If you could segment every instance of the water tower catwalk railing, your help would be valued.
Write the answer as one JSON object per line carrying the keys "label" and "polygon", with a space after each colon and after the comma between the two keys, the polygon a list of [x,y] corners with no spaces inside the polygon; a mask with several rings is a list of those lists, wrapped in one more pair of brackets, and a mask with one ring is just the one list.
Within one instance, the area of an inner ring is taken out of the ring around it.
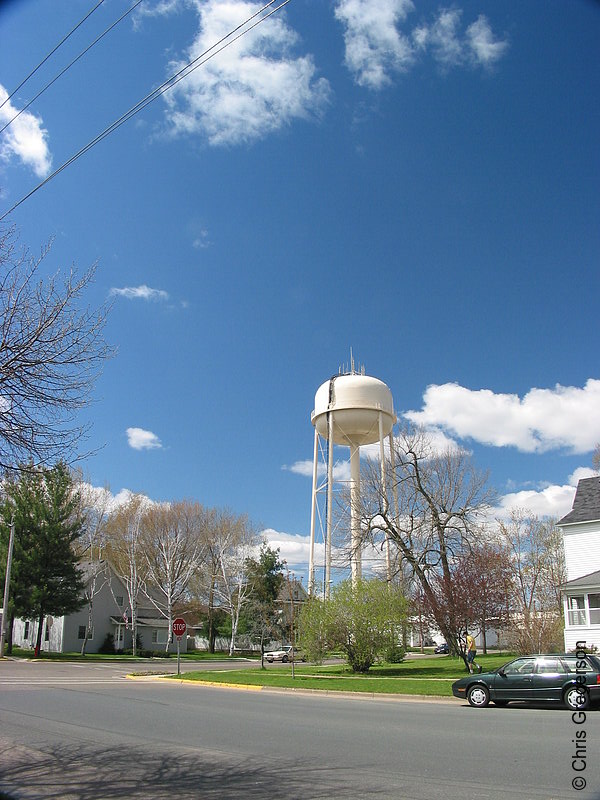
{"label": "water tower catwalk railing", "polygon": [[[360,513],[360,446],[379,442],[381,469],[381,483],[383,492],[386,486],[384,441],[389,438],[390,453],[393,448],[393,437],[392,432],[396,419],[391,391],[382,381],[364,374],[364,370],[358,373],[353,370],[348,373],[339,374],[320,386],[315,395],[315,407],[310,417],[315,429],[308,587],[310,595],[315,592],[315,541],[317,510],[317,495],[325,487],[327,492],[326,527],[324,534],[324,559],[325,563],[324,594],[329,597],[331,585],[333,511],[332,497],[334,481],[334,466],[333,455],[334,445],[350,447],[350,564],[353,584],[362,578],[362,543]],[[326,482],[320,486],[318,482],[319,450],[320,438],[327,441],[327,453]],[[386,543],[386,562],[389,579],[390,562],[389,545]]]}

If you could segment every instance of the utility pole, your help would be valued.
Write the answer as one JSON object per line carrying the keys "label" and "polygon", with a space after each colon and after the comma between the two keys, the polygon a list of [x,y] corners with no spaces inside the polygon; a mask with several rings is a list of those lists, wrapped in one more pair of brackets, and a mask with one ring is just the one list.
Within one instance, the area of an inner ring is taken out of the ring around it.
{"label": "utility pole", "polygon": [[10,525],[10,533],[6,569],[4,591],[2,616],[0,628],[0,658],[4,658],[4,650],[6,630],[6,621],[8,610],[10,582],[14,541],[14,535],[15,527],[13,514]]}

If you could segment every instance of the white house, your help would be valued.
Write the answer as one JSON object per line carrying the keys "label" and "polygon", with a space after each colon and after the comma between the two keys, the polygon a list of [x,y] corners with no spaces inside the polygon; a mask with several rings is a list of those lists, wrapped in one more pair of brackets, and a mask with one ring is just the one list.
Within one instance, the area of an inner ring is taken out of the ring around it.
{"label": "white house", "polygon": [[600,648],[600,476],[580,480],[578,484],[572,510],[557,523],[563,534],[567,576],[567,581],[562,587],[565,623],[564,639],[566,651],[570,651],[576,648],[577,643],[585,642],[586,646]]}
{"label": "white house", "polygon": [[[125,586],[107,561],[79,564],[84,572],[86,602],[80,610],[70,615],[59,617],[44,617],[41,650],[48,652],[79,652],[86,637],[86,653],[97,653],[104,643],[108,634],[113,636],[115,651],[130,649],[132,644],[131,612]],[[168,620],[158,612],[156,607],[145,593],[140,593],[137,610],[137,635],[143,651],[165,651],[168,635]],[[27,649],[33,649],[36,641],[38,621],[15,618],[13,630],[13,645]],[[181,653],[187,651],[187,639],[183,636],[180,646]],[[177,644],[175,639],[168,648],[171,652],[176,650]]]}

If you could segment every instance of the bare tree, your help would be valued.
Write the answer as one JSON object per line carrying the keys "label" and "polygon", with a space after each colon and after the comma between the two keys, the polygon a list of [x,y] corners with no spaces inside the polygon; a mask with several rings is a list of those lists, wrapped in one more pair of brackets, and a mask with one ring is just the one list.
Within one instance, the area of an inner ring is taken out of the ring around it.
{"label": "bare tree", "polygon": [[248,571],[248,561],[254,554],[259,541],[258,534],[245,515],[240,516],[227,512],[220,512],[218,525],[219,535],[214,542],[218,552],[218,560],[220,571],[219,578],[215,585],[215,590],[221,601],[222,606],[231,619],[231,635],[229,653],[231,657],[234,653],[236,637],[241,613],[245,605],[249,602],[253,588],[249,580]]}
{"label": "bare tree", "polygon": [[203,528],[204,554],[204,559],[198,574],[193,581],[193,590],[197,597],[205,600],[207,608],[207,635],[209,646],[209,652],[214,653],[217,630],[215,619],[218,615],[216,606],[217,602],[217,585],[220,573],[220,526],[219,521],[220,513],[216,508],[205,509],[205,524]]}
{"label": "bare tree", "polygon": [[203,517],[203,508],[197,503],[183,501],[170,504],[156,505],[146,510],[141,521],[143,557],[145,561],[148,584],[147,596],[159,612],[168,620],[168,632],[166,646],[167,652],[172,639],[173,607],[184,598],[192,577],[197,571],[202,560],[204,547],[202,533]]}
{"label": "bare tree", "polygon": [[600,471],[600,443],[596,443],[592,457],[592,465],[595,470]]}
{"label": "bare tree", "polygon": [[90,427],[76,422],[76,412],[89,402],[91,390],[105,360],[112,354],[103,337],[108,308],[105,304],[97,310],[80,307],[80,299],[94,278],[94,266],[78,277],[72,268],[60,282],[58,273],[43,279],[41,265],[51,249],[48,245],[36,259],[25,249],[17,246],[14,228],[0,232],[0,466],[11,469],[30,460],[40,464],[49,464],[59,460],[72,460],[77,445]]}
{"label": "bare tree", "polygon": [[[141,519],[149,500],[139,495],[133,495],[127,504],[121,506],[111,514],[107,524],[107,539],[106,548],[107,556],[126,589],[131,618],[133,656],[137,654],[137,614],[138,602],[140,595],[144,589],[146,574],[141,548]],[[125,623],[129,626],[129,617]]]}
{"label": "bare tree", "polygon": [[[456,559],[482,537],[481,525],[484,511],[488,509],[493,499],[493,492],[487,487],[487,476],[477,471],[468,454],[458,448],[436,451],[432,440],[424,430],[408,427],[398,432],[386,472],[399,503],[389,502],[390,491],[381,486],[379,465],[371,464],[365,472],[360,512],[365,535],[373,540],[388,541],[397,547],[404,567],[408,567],[416,583],[420,587],[438,626],[453,652],[464,655],[464,643],[446,611],[454,607],[452,566]],[[439,589],[444,595],[440,603]]]}
{"label": "bare tree", "polygon": [[84,595],[86,600],[88,613],[88,624],[81,648],[81,655],[85,654],[87,643],[93,637],[94,621],[94,603],[96,595],[110,582],[110,573],[105,557],[107,538],[107,529],[110,512],[111,496],[108,488],[98,489],[83,481],[79,475],[79,495],[84,526],[82,535],[78,541],[78,554],[84,574],[85,588]]}
{"label": "bare tree", "polygon": [[562,624],[562,612],[560,598],[560,585],[566,581],[565,561],[561,535],[553,520],[539,518],[520,508],[513,511],[508,521],[499,522],[500,532],[510,552],[514,577],[512,587],[512,617],[510,625],[513,643],[520,652],[542,652],[559,644]]}

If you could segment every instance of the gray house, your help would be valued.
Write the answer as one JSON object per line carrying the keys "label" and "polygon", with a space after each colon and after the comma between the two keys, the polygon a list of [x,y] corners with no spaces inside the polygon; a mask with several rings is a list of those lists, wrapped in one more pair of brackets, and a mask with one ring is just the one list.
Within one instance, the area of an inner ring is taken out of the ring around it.
{"label": "gray house", "polygon": [[[84,643],[86,653],[97,653],[106,641],[109,634],[113,637],[115,651],[131,649],[133,636],[130,603],[125,584],[106,560],[79,564],[84,573],[85,589],[85,603],[79,611],[63,617],[48,616],[44,619],[42,635],[42,652],[80,652]],[[165,651],[169,629],[168,620],[160,614],[149,590],[139,593],[137,607],[137,629],[138,643],[143,651]],[[14,623],[13,634],[13,645],[27,649],[36,647],[38,621],[16,618]],[[180,652],[187,652],[187,640],[184,636],[180,644]],[[168,648],[175,653],[178,643],[174,640]]]}
{"label": "gray house", "polygon": [[600,651],[600,476],[579,480],[572,510],[558,522],[563,535],[567,575],[567,582],[561,587],[563,599],[565,624],[564,637],[566,651],[574,650],[578,642],[585,642],[588,647],[597,647]]}

